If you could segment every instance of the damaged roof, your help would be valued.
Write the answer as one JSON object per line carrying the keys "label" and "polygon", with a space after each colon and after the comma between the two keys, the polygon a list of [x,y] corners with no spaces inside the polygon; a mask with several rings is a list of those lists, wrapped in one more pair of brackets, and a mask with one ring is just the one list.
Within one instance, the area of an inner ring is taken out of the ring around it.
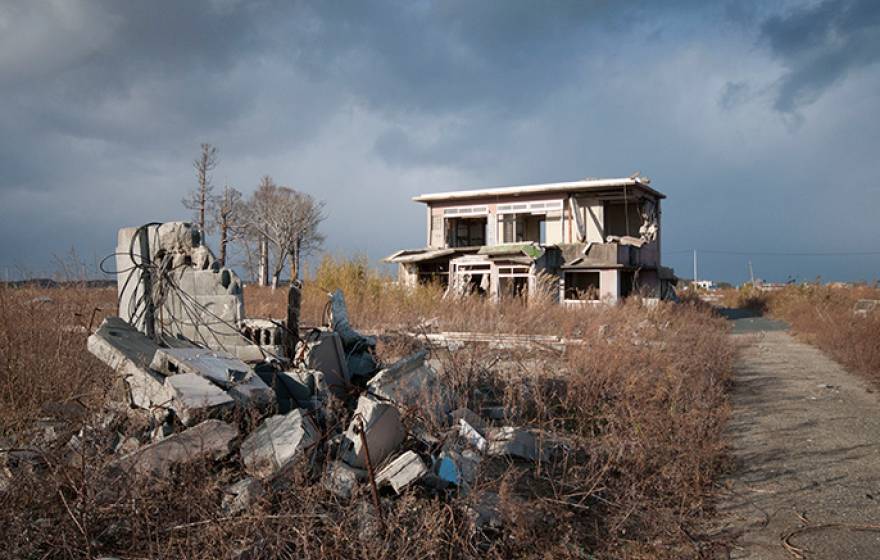
{"label": "damaged roof", "polygon": [[394,263],[413,263],[422,262],[443,257],[466,253],[475,253],[480,247],[474,247],[472,248],[442,248],[444,249],[429,248],[410,250],[401,250],[383,259],[385,262]]}
{"label": "damaged roof", "polygon": [[417,202],[431,202],[497,196],[518,196],[540,194],[593,191],[612,188],[635,187],[643,190],[653,195],[659,199],[666,198],[663,194],[649,187],[650,179],[641,177],[629,177],[627,178],[587,179],[577,181],[502,187],[453,191],[423,194],[412,198]]}
{"label": "damaged roof", "polygon": [[504,244],[489,246],[482,246],[476,254],[494,257],[510,255],[524,255],[534,260],[540,258],[544,253],[544,249],[539,245],[533,242],[521,243]]}

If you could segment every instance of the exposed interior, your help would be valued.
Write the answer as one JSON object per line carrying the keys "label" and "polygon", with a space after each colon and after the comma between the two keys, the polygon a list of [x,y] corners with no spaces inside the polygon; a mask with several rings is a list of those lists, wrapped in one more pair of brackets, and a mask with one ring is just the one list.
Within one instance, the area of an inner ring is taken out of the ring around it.
{"label": "exposed interior", "polygon": [[600,300],[600,275],[599,271],[565,271],[564,278],[565,292],[564,296],[566,300],[595,301]]}
{"label": "exposed interior", "polygon": [[481,246],[486,244],[487,216],[476,217],[448,218],[446,230],[448,237],[447,241],[450,247],[466,247]]}

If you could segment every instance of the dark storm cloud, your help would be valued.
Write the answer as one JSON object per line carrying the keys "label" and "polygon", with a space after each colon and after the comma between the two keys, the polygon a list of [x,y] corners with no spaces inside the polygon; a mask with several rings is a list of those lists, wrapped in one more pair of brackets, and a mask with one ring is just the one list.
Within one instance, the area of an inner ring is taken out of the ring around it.
{"label": "dark storm cloud", "polygon": [[827,0],[813,6],[796,8],[786,13],[768,18],[761,26],[762,39],[767,43],[774,54],[783,61],[788,71],[781,79],[775,105],[776,110],[788,113],[795,111],[798,107],[812,103],[830,87],[844,79],[849,73],[876,63],[880,57],[880,4],[874,0]]}
{"label": "dark storm cloud", "polygon": [[[85,258],[111,252],[116,229],[123,225],[188,217],[178,201],[193,184],[192,160],[201,141],[219,145],[221,160],[214,183],[228,182],[247,193],[264,173],[327,201],[327,249],[339,253],[363,252],[375,259],[400,248],[424,244],[423,209],[409,199],[422,191],[630,174],[639,168],[671,196],[664,210],[664,248],[690,248],[697,238],[731,250],[762,246],[770,239],[783,251],[806,244],[831,250],[867,236],[879,195],[867,189],[878,135],[863,120],[880,109],[874,92],[880,80],[870,65],[876,52],[876,12],[869,3],[828,2],[783,10],[756,2],[547,1],[353,1],[312,2],[211,0],[196,2],[64,1],[0,3],[0,267],[22,262],[39,271],[74,245]],[[863,201],[855,210],[823,195],[841,172],[849,176],[847,198]],[[803,112],[805,124],[796,130],[786,127],[778,111]],[[718,275],[739,275],[744,266],[719,263]],[[832,101],[820,111],[808,102],[820,94]],[[863,274],[869,266],[853,264],[846,274]],[[832,217],[843,213],[853,218],[841,226]]]}

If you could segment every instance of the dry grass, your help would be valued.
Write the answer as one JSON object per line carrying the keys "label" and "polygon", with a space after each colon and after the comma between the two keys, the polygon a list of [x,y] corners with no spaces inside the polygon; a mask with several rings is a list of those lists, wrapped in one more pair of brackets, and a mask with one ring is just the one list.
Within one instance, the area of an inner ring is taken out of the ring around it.
{"label": "dry grass", "polygon": [[[220,462],[189,465],[165,480],[147,481],[110,469],[97,436],[78,461],[64,460],[63,445],[45,452],[44,474],[20,473],[2,500],[0,534],[7,556],[86,558],[108,553],[124,558],[376,558],[381,557],[480,558],[676,558],[701,556],[709,545],[694,531],[712,510],[705,500],[724,455],[721,433],[727,414],[725,388],[733,354],[724,322],[694,304],[642,307],[636,302],[610,308],[575,310],[509,301],[497,306],[474,299],[459,307],[439,299],[437,290],[425,288],[410,293],[393,286],[361,263],[328,261],[304,287],[304,321],[319,324],[328,289],[343,287],[357,328],[409,328],[434,317],[443,330],[560,334],[584,340],[584,346],[567,353],[498,351],[479,346],[434,354],[458,405],[479,409],[483,405],[502,403],[520,425],[540,426],[565,442],[565,451],[546,464],[487,459],[475,489],[467,496],[415,488],[403,497],[382,501],[388,530],[382,534],[370,520],[371,507],[365,487],[350,501],[337,499],[321,486],[319,465],[293,473],[288,488],[275,490],[249,512],[229,518],[220,510],[221,488],[237,479],[240,468],[236,455]],[[92,307],[113,304],[113,290],[37,291],[0,289],[0,413],[9,445],[21,445],[44,403],[79,398],[95,412],[112,384],[109,371],[85,352],[85,335],[65,326],[88,323]],[[490,537],[471,533],[467,508],[488,490],[500,494],[504,526]],[[247,288],[248,314],[282,316],[285,295]],[[391,339],[380,347],[380,357],[391,360],[414,345]],[[107,432],[138,433],[138,421],[122,418]],[[49,295],[56,303],[30,304],[36,295]],[[412,427],[417,418],[408,414],[405,422]]]}
{"label": "dry grass", "polygon": [[772,315],[788,322],[797,336],[821,349],[840,363],[876,382],[880,382],[880,310],[866,317],[857,316],[852,312],[858,299],[880,299],[880,289],[876,286],[839,287],[815,285],[792,285],[781,290],[760,296],[756,294],[749,296]]}

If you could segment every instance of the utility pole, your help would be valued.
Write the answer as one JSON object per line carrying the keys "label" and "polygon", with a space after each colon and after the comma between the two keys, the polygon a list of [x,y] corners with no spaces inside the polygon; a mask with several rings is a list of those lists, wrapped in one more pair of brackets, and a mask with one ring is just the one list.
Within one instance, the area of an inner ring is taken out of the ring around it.
{"label": "utility pole", "polygon": [[697,268],[697,252],[695,248],[693,251],[693,279],[694,283],[696,283],[698,274],[697,273],[698,269]]}

